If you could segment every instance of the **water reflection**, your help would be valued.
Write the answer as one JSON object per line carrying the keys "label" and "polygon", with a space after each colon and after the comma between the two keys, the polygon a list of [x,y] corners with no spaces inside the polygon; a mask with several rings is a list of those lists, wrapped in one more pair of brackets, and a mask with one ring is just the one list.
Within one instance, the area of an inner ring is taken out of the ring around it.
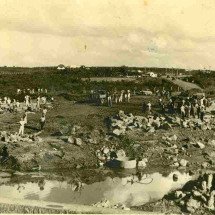
{"label": "water reflection", "polygon": [[[95,183],[88,185],[84,184],[79,181],[69,185],[66,181],[62,182],[53,180],[46,180],[42,179],[37,183],[30,182],[23,184],[16,184],[15,186],[7,185],[0,185],[0,197],[10,198],[27,199],[41,200],[62,203],[71,203],[91,205],[102,200],[109,200],[111,204],[123,203],[127,206],[138,206],[153,200],[161,199],[167,193],[182,186],[192,178],[187,173],[181,173],[177,171],[172,173],[165,177],[158,173],[151,174],[149,175],[141,173],[122,178],[117,177],[113,178],[108,177],[105,181]],[[177,180],[173,179],[177,176]]]}

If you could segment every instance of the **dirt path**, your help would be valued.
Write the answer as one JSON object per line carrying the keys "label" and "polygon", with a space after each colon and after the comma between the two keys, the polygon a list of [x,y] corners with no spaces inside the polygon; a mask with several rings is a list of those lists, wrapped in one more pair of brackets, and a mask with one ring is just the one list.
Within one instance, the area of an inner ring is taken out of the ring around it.
{"label": "dirt path", "polygon": [[33,200],[26,200],[10,199],[0,198],[0,209],[1,213],[12,213],[10,212],[17,213],[36,213],[36,214],[40,213],[61,214],[63,213],[76,214],[126,214],[156,214],[152,212],[146,212],[137,210],[133,210],[129,211],[116,209],[104,208],[100,208],[91,206],[74,204],[66,204],[50,202],[41,201]]}
{"label": "dirt path", "polygon": [[202,88],[197,85],[196,84],[184,81],[183,81],[179,79],[172,80],[171,78],[162,78],[178,86],[184,90],[185,91],[193,89],[197,89],[202,90]]}

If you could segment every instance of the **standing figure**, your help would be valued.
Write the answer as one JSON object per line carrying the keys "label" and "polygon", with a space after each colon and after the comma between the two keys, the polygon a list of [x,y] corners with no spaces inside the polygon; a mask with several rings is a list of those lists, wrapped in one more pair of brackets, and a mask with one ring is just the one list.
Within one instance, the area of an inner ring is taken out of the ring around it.
{"label": "standing figure", "polygon": [[116,89],[113,94],[113,100],[117,105],[118,101],[118,95]]}
{"label": "standing figure", "polygon": [[107,96],[107,102],[109,107],[112,107],[112,100],[111,95],[108,91]]}
{"label": "standing figure", "polygon": [[30,99],[29,95],[26,95],[25,97],[25,101],[26,107],[29,107],[30,105]]}
{"label": "standing figure", "polygon": [[129,103],[130,102],[131,94],[129,89],[127,92],[127,102]]}
{"label": "standing figure", "polygon": [[183,103],[180,108],[182,120],[183,119],[185,118],[185,107]]}
{"label": "standing figure", "polygon": [[40,130],[42,131],[43,130],[45,125],[46,119],[45,115],[42,114],[42,117],[40,119]]}
{"label": "standing figure", "polygon": [[142,102],[142,112],[145,112],[146,108],[146,104],[144,100]]}
{"label": "standing figure", "polygon": [[27,124],[27,113],[26,111],[23,117],[23,121],[24,119],[25,124]]}
{"label": "standing figure", "polygon": [[37,109],[41,109],[40,108],[41,99],[40,96],[38,96],[37,101]]}
{"label": "standing figure", "polygon": [[42,112],[45,117],[47,113],[47,110],[45,106]]}
{"label": "standing figure", "polygon": [[24,135],[24,131],[25,121],[22,117],[19,123],[20,123],[20,126],[18,134],[20,135]]}
{"label": "standing figure", "polygon": [[128,95],[126,91],[124,93],[124,101],[127,102]]}
{"label": "standing figure", "polygon": [[122,103],[123,99],[124,90],[121,90],[121,93],[119,99],[119,103]]}
{"label": "standing figure", "polygon": [[151,105],[152,107],[150,100],[147,105],[147,108],[148,114],[151,114]]}
{"label": "standing figure", "polygon": [[205,112],[205,106],[203,105],[201,106],[200,107],[200,118],[202,122],[204,120]]}

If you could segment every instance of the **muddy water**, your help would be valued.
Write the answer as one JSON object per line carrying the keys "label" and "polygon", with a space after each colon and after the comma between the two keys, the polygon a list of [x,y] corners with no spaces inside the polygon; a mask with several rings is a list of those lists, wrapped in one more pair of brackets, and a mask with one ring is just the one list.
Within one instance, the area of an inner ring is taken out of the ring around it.
{"label": "muddy water", "polygon": [[[71,184],[54,180],[48,180],[40,181],[39,183],[33,182],[22,183],[13,185],[5,183],[9,181],[10,177],[0,177],[0,197],[8,198],[27,199],[40,200],[61,203],[71,203],[91,205],[102,200],[109,200],[111,204],[123,203],[127,206],[139,206],[151,201],[160,199],[170,191],[181,187],[192,178],[187,173],[173,172],[167,176],[163,176],[158,173],[147,175],[143,175],[141,181],[135,176],[131,176],[123,178],[116,177],[114,178],[107,177],[106,180],[88,185],[79,183]],[[173,174],[178,174],[178,182],[173,181]]]}

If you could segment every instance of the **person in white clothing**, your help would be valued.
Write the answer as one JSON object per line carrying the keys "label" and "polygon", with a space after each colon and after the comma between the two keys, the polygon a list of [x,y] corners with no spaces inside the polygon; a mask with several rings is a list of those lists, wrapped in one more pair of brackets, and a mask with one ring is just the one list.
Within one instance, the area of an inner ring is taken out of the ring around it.
{"label": "person in white clothing", "polygon": [[47,113],[47,110],[45,106],[42,112],[45,117]]}
{"label": "person in white clothing", "polygon": [[29,107],[30,105],[30,98],[27,94],[25,97],[25,101],[26,107]]}
{"label": "person in white clothing", "polygon": [[18,134],[20,135],[24,135],[24,131],[25,121],[22,117],[19,123],[20,123],[20,126]]}
{"label": "person in white clothing", "polygon": [[41,99],[40,96],[38,96],[37,101],[37,109],[41,109],[40,108]]}
{"label": "person in white clothing", "polygon": [[152,107],[150,100],[147,105],[148,112],[150,115],[151,111],[151,105]]}
{"label": "person in white clothing", "polygon": [[127,92],[127,98],[128,104],[130,102],[131,94],[129,89]]}
{"label": "person in white clothing", "polygon": [[122,89],[119,99],[119,103],[122,103],[123,99],[123,97],[124,91]]}

